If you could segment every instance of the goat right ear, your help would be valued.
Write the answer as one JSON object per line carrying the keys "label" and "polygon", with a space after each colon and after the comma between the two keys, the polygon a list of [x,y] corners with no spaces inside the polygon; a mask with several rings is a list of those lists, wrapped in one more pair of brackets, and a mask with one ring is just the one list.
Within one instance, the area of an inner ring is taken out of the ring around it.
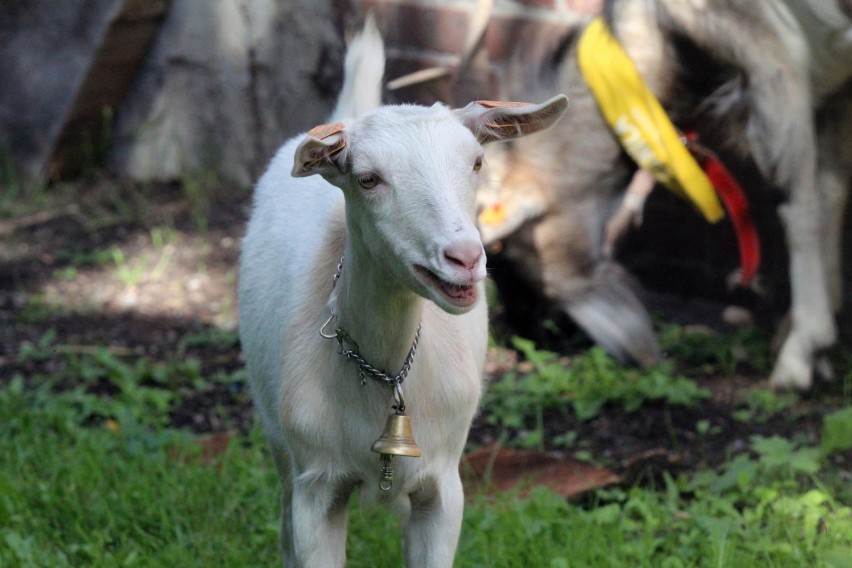
{"label": "goat right ear", "polygon": [[567,109],[568,99],[563,93],[539,104],[493,101],[475,101],[463,108],[455,111],[460,120],[471,130],[481,144],[497,141],[514,139],[547,129],[559,120]]}
{"label": "goat right ear", "polygon": [[316,174],[328,174],[342,171],[345,160],[346,137],[344,124],[339,122],[332,124],[327,124],[316,126],[309,131],[304,139],[296,148],[293,168],[291,173],[292,177],[304,177]]}

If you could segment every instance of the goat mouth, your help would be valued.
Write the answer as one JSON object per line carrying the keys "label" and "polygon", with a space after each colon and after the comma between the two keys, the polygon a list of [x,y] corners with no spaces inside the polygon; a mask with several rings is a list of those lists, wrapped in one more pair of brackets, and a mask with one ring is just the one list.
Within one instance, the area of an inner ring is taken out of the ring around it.
{"label": "goat mouth", "polygon": [[468,307],[472,305],[476,302],[478,295],[478,291],[475,283],[467,284],[453,284],[442,279],[432,271],[420,265],[414,265],[414,269],[418,276],[427,286],[440,292],[442,296],[452,304],[458,307]]}

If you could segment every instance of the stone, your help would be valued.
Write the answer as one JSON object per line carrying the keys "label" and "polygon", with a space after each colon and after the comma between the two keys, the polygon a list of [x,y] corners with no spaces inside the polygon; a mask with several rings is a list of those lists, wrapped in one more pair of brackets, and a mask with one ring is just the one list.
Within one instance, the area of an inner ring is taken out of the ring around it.
{"label": "stone", "polygon": [[124,1],[118,0],[5,0],[0,15],[0,133],[0,159],[11,164],[14,177],[22,184],[41,183],[47,179],[49,159],[73,106],[77,94],[95,57],[110,23],[119,15]]}
{"label": "stone", "polygon": [[52,176],[66,179],[80,174],[87,168],[100,166],[110,148],[114,112],[122,103],[131,86],[168,11],[170,0],[125,0],[119,14],[110,23],[84,81],[76,95],[74,103],[54,149],[50,162],[50,171]]}
{"label": "stone", "polygon": [[170,14],[128,97],[117,113],[114,144],[109,165],[118,175],[140,180],[173,180],[213,171],[228,183],[247,188],[255,181],[277,148],[290,136],[326,121],[333,107],[340,84],[344,47],[339,11],[334,0],[173,0]]}

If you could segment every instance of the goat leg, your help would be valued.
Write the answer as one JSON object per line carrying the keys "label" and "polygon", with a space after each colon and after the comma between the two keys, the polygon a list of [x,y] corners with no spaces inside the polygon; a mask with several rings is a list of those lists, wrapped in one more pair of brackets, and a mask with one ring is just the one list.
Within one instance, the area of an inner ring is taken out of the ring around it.
{"label": "goat leg", "polygon": [[627,232],[630,227],[641,225],[644,205],[648,196],[654,188],[655,181],[650,171],[640,168],[636,172],[627,188],[619,208],[606,223],[604,230],[603,254],[607,259],[611,259],[616,245]]}
{"label": "goat leg", "polygon": [[410,496],[411,510],[405,528],[405,559],[407,568],[445,568],[453,565],[453,558],[459,537],[464,505],[463,489],[457,467],[447,471],[436,484],[428,484]]}
{"label": "goat leg", "polygon": [[[296,556],[288,561],[287,566],[310,567],[344,567],[346,554],[345,554],[348,518],[347,509],[349,492],[342,494],[340,484],[324,476],[302,475],[295,477],[292,494],[291,513],[292,548]],[[288,516],[286,509],[283,515]]]}

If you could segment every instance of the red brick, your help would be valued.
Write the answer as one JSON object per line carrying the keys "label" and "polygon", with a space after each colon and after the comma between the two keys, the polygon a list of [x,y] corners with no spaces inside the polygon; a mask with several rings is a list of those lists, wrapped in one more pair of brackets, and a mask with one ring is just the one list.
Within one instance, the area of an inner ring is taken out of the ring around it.
{"label": "red brick", "polygon": [[530,7],[544,9],[556,9],[556,0],[514,0],[514,3]]}
{"label": "red brick", "polygon": [[603,0],[561,0],[565,8],[570,11],[585,14],[596,15],[601,13]]}
{"label": "red brick", "polygon": [[[385,100],[390,103],[415,103],[429,105],[438,101],[451,105],[460,106],[477,99],[499,99],[501,81],[497,71],[486,65],[482,67],[474,65],[463,79],[457,76],[458,70],[457,66],[450,66],[450,73],[448,77],[396,90],[386,94]],[[386,80],[391,80],[416,71],[440,65],[439,61],[433,58],[421,56],[419,57],[389,57],[387,64]]]}
{"label": "red brick", "polygon": [[463,49],[469,18],[468,11],[451,8],[393,3],[376,0],[364,0],[363,5],[364,10],[372,9],[375,14],[387,45],[400,48],[414,48],[458,55]]}
{"label": "red brick", "polygon": [[531,19],[520,17],[494,17],[490,23],[485,36],[484,44],[492,61],[497,62],[509,60],[522,45],[521,60],[532,62],[539,61],[544,55],[553,51],[561,40],[571,28],[570,24],[559,22],[552,22],[539,19]]}

